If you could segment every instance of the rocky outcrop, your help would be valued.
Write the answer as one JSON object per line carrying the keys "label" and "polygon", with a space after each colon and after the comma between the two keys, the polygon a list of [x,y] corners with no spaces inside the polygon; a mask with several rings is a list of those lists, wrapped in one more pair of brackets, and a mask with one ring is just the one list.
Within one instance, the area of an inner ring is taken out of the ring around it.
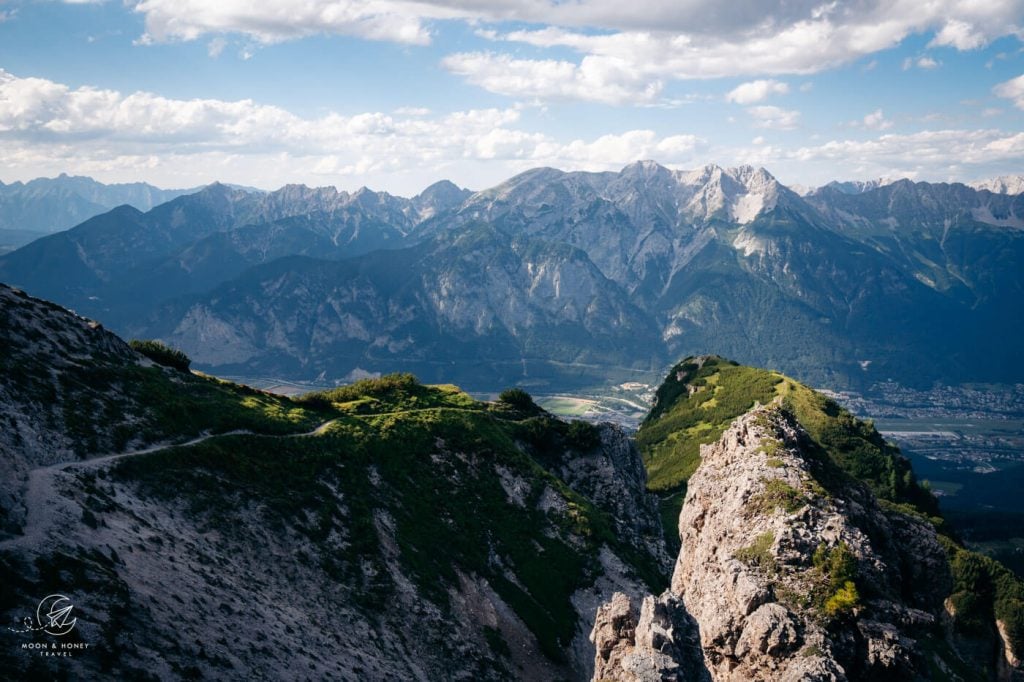
{"label": "rocky outcrop", "polygon": [[625,594],[616,593],[610,601],[599,609],[591,638],[595,648],[595,667],[593,679],[626,682],[677,682],[710,680],[701,656],[700,644],[695,636],[696,628],[677,598],[667,593],[658,598],[649,595],[643,598],[638,616],[631,600]]}
{"label": "rocky outcrop", "polygon": [[611,424],[601,424],[601,446],[589,452],[576,455],[564,461],[558,473],[569,486],[592,501],[609,515],[614,525],[617,538],[656,558],[658,571],[667,576],[671,572],[673,560],[668,556],[658,515],[656,496],[646,491],[647,475],[641,458],[631,438],[618,426]]}
{"label": "rocky outcrop", "polygon": [[[932,526],[913,515],[881,506],[867,487],[840,472],[788,414],[776,406],[757,409],[735,421],[716,444],[701,447],[702,464],[690,480],[679,524],[682,545],[669,590],[659,598],[647,597],[637,619],[624,597],[618,597],[600,610],[593,635],[598,647],[594,679],[639,680],[654,670],[674,672],[684,666],[676,643],[697,639],[707,671],[712,680],[820,680],[929,678],[935,667],[942,635],[943,598],[952,588],[948,560]],[[668,640],[639,636],[644,611],[659,603],[666,613],[662,619],[677,624]]]}

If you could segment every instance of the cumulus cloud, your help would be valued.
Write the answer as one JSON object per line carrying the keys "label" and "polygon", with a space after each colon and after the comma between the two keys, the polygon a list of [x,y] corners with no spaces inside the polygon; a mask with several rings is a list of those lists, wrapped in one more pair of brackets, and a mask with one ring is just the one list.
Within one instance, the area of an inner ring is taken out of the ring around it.
{"label": "cumulus cloud", "polygon": [[744,105],[761,101],[774,94],[786,94],[790,91],[788,84],[775,80],[762,79],[740,84],[726,95],[726,100]]}
{"label": "cumulus cloud", "polygon": [[784,183],[801,183],[816,187],[835,179],[891,177],[896,178],[906,177],[938,181],[954,181],[1016,172],[1024,161],[1024,133],[994,130],[951,129],[928,130],[905,134],[886,133],[871,139],[835,139],[822,143],[789,148],[775,145],[755,145],[743,148],[718,148],[712,150],[715,160],[726,165],[748,164],[765,166]]}
{"label": "cumulus cloud", "polygon": [[145,92],[130,93],[87,87],[73,88],[41,78],[21,78],[0,69],[0,155],[9,171],[24,177],[67,170],[95,174],[108,179],[146,178],[189,186],[216,179],[273,187],[293,181],[377,182],[392,189],[416,191],[444,174],[466,183],[488,178],[497,182],[516,170],[541,165],[594,170],[616,169],[642,158],[657,158],[666,163],[695,163],[707,144],[691,134],[661,135],[649,130],[634,130],[590,139],[561,140],[523,128],[519,109],[481,109],[434,114],[425,109],[407,108],[390,113],[369,112],[348,116],[332,113],[316,118],[303,118],[284,109],[247,100],[172,99]]}
{"label": "cumulus cloud", "polygon": [[1020,109],[1024,109],[1024,74],[1015,78],[999,84],[993,88],[993,92],[997,97],[1008,99],[1012,101],[1015,107]]}
{"label": "cumulus cloud", "polygon": [[885,118],[883,111],[880,108],[868,114],[862,119],[861,124],[866,128],[872,130],[884,130],[892,127],[893,122]]}
{"label": "cumulus cloud", "polygon": [[786,130],[795,129],[799,125],[800,112],[793,110],[787,110],[779,107],[766,105],[747,107],[747,112],[751,116],[755,127],[769,129]]}
{"label": "cumulus cloud", "polygon": [[629,4],[614,0],[580,0],[570,3],[553,0],[304,0],[278,0],[274,3],[253,3],[240,0],[221,0],[214,4],[201,0],[139,0],[133,7],[145,16],[148,34],[157,39],[193,39],[203,33],[241,32],[266,41],[281,40],[314,33],[333,32],[406,42],[418,42],[429,38],[422,23],[429,20],[510,21],[575,28],[592,28],[615,32],[664,33],[739,43],[756,34],[779,35],[795,29],[824,30],[845,39],[847,48],[855,51],[881,49],[878,44],[898,40],[914,31],[935,30],[934,44],[969,49],[1020,29],[1022,8],[1017,0],[991,0],[986,3],[938,0],[923,4],[915,0],[866,0],[855,3],[823,2],[819,0],[742,0],[714,5],[694,0],[638,0]]}
{"label": "cumulus cloud", "polygon": [[663,88],[661,81],[644,79],[619,59],[603,57],[585,57],[579,65],[569,61],[515,59],[509,56],[484,52],[451,54],[441,62],[446,69],[489,91],[518,98],[546,100],[551,99],[572,99],[615,104],[652,102]]}
{"label": "cumulus cloud", "polygon": [[622,134],[602,136],[592,141],[575,140],[565,144],[550,142],[539,145],[529,160],[529,165],[539,165],[567,167],[585,170],[616,170],[635,160],[654,158],[665,164],[687,164],[696,165],[697,161],[695,154],[704,149],[707,143],[693,135],[678,135],[661,138],[651,130],[634,130]]}
{"label": "cumulus cloud", "polygon": [[908,57],[903,60],[902,69],[905,71],[909,70],[915,67],[927,70],[937,68],[941,64],[929,56],[925,55],[917,58]]}
{"label": "cumulus cloud", "polygon": [[952,19],[948,21],[930,42],[928,46],[950,46],[962,51],[976,49],[985,45],[988,41],[985,33],[976,26],[964,21]]}
{"label": "cumulus cloud", "polygon": [[[617,0],[374,0],[277,0],[272,3],[254,3],[241,0],[137,0],[133,6],[145,19],[144,42],[194,40],[204,35],[242,34],[265,44],[317,34],[337,34],[416,45],[429,44],[433,25],[445,21],[461,21],[476,27],[477,35],[498,42],[521,42],[543,48],[559,47],[577,51],[579,59],[529,59],[486,53],[451,55],[443,64],[468,81],[494,92],[523,98],[522,78],[534,73],[546,83],[538,98],[574,98],[622,103],[636,96],[645,104],[670,80],[816,73],[895,46],[912,34],[933,33],[929,45],[974,50],[1003,35],[1024,35],[1024,4],[1019,0],[964,2],[960,0],[861,0],[852,4],[817,0],[743,0],[713,4],[691,0],[637,0],[628,4]],[[495,28],[505,22],[544,27],[504,32]],[[596,83],[613,91],[603,98],[588,85]],[[937,66],[929,57],[916,60],[921,69]],[[504,77],[494,71],[506,65],[514,72]]]}
{"label": "cumulus cloud", "polygon": [[429,44],[430,34],[423,24],[424,18],[462,14],[443,11],[427,12],[403,11],[405,3],[368,0],[277,0],[271,3],[248,2],[243,0],[141,0],[134,4],[134,10],[144,15],[146,31],[140,42],[162,42],[174,40],[194,40],[205,34],[241,33],[263,43],[270,43],[324,33],[356,36],[368,39],[408,44]]}

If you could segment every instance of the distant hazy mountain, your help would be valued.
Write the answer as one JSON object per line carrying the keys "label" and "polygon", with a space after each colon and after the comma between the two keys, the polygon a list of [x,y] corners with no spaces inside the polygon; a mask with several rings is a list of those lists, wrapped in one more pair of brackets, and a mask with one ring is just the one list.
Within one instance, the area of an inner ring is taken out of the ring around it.
{"label": "distant hazy mountain", "polygon": [[896,179],[888,178],[877,178],[877,179],[862,181],[833,181],[821,187],[815,188],[805,188],[804,191],[800,192],[801,196],[812,196],[824,190],[835,190],[847,194],[859,194],[882,187],[898,181]]}
{"label": "distant hazy mountain", "polygon": [[17,249],[41,237],[45,236],[45,233],[25,230],[9,229],[4,229],[0,228],[0,255]]}
{"label": "distant hazy mountain", "polygon": [[403,245],[406,237],[423,219],[448,210],[450,202],[459,202],[465,191],[439,184],[410,200],[364,189],[351,193],[292,184],[270,193],[253,193],[215,183],[193,194],[184,195],[144,213],[126,205],[90,219],[75,228],[41,239],[0,260],[0,280],[14,283],[117,325],[133,319],[152,303],[186,293],[204,291],[243,272],[248,267],[288,255],[305,255],[333,258],[363,254],[373,250]]}
{"label": "distant hazy mountain", "polygon": [[987,190],[994,193],[1009,194],[1014,195],[1024,193],[1024,175],[1006,175],[991,179],[969,183],[969,186],[979,190]]}
{"label": "distant hazy mountain", "polygon": [[87,177],[62,175],[55,178],[38,178],[28,182],[0,183],[0,229],[47,233],[68,229],[91,217],[125,204],[145,212],[180,195],[196,190],[164,190],[145,183],[104,184]]}
{"label": "distant hazy mountain", "polygon": [[835,182],[801,198],[763,169],[708,166],[684,172],[641,161],[615,173],[572,173],[537,168],[475,195],[440,182],[410,200],[363,189],[353,193],[293,186],[261,195],[215,185],[143,213],[124,207],[0,257],[0,279],[98,318],[126,334],[161,337],[185,348],[199,363],[222,371],[336,380],[358,370],[413,369],[426,379],[446,377],[472,387],[532,381],[561,386],[660,368],[674,357],[713,349],[749,363],[773,367],[818,384],[845,385],[893,378],[905,383],[1024,380],[1015,342],[1024,332],[1024,198],[953,185],[899,181],[856,191]]}

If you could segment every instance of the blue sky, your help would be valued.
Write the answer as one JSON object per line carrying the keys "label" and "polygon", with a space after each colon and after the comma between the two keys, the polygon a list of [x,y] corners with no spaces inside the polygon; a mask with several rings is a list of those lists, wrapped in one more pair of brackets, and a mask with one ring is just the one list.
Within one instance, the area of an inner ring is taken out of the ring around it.
{"label": "blue sky", "polygon": [[354,189],[363,185],[410,196],[441,177],[478,190],[531,167],[545,165],[570,170],[613,170],[647,157],[672,167],[691,168],[708,163],[762,165],[788,184],[819,185],[833,179],[868,179],[882,176],[969,181],[1024,171],[1024,0],[910,1],[737,0],[733,2],[582,0],[567,3],[548,0],[277,0],[261,8],[240,0],[135,0],[76,3],[0,0],[0,180],[7,182],[68,171],[109,182],[143,180],[167,187],[193,186],[215,180],[272,188],[291,182]]}

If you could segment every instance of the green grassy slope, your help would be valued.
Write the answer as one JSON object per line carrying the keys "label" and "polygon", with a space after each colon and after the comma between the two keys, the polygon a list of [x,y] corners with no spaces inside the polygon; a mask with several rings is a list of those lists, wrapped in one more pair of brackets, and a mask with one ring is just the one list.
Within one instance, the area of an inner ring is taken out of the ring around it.
{"label": "green grassy slope", "polygon": [[[335,583],[353,588],[353,598],[370,611],[380,608],[397,588],[384,565],[388,557],[380,541],[380,518],[392,518],[402,572],[442,609],[449,608],[448,588],[458,585],[458,572],[483,576],[536,635],[545,654],[561,663],[577,622],[570,596],[599,575],[598,549],[606,543],[654,587],[664,578],[634,549],[616,539],[609,516],[569,488],[542,464],[557,451],[586,451],[598,445],[596,426],[558,421],[531,404],[524,407],[477,402],[454,386],[426,386],[407,375],[391,375],[297,398],[295,410],[313,408],[333,422],[318,435],[305,437],[231,436],[119,462],[113,475],[138,482],[148,496],[174,498],[183,494],[196,517],[230,518],[249,503],[260,504],[267,523],[288,526],[310,539],[316,548],[312,558]],[[502,485],[498,471],[525,483],[522,504],[513,502]],[[540,499],[553,493],[566,503],[546,510]],[[336,538],[343,537],[347,550],[336,552]]]}

